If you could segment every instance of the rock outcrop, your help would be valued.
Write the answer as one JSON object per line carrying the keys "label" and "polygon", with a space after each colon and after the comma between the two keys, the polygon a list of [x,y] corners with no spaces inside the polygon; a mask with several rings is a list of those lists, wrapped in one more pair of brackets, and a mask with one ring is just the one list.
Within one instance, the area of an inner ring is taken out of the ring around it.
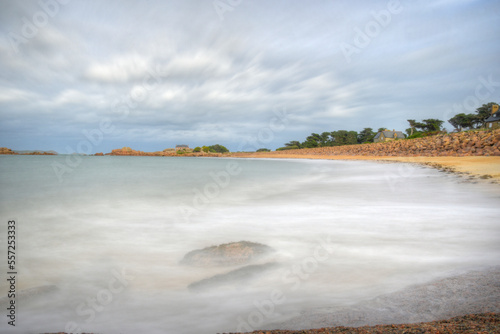
{"label": "rock outcrop", "polygon": [[228,266],[243,265],[251,263],[253,261],[260,259],[274,251],[271,247],[258,243],[243,241],[235,242],[208,247],[203,249],[190,252],[186,254],[180,263],[185,265],[198,266]]}
{"label": "rock outcrop", "polygon": [[0,154],[9,155],[14,155],[18,153],[13,152],[11,149],[3,147],[0,147]]}

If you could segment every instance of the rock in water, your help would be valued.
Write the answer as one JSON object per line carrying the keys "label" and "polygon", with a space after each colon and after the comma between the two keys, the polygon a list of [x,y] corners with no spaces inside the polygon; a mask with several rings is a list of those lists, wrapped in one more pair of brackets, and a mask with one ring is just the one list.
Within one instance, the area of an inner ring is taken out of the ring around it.
{"label": "rock in water", "polygon": [[187,253],[181,261],[181,264],[196,266],[223,266],[244,265],[263,257],[274,251],[271,247],[263,244],[244,241],[235,242],[213,246]]}
{"label": "rock in water", "polygon": [[188,285],[188,289],[192,291],[200,291],[219,287],[236,285],[245,283],[252,279],[264,274],[269,271],[280,267],[279,263],[272,262],[270,263],[261,264],[255,265],[249,265],[229,272],[224,274],[219,274],[212,277],[195,282]]}

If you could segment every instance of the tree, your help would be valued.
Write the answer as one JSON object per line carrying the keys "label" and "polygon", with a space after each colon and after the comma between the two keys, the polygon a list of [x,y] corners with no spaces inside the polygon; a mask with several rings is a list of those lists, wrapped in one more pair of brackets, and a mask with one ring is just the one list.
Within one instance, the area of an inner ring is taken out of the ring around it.
{"label": "tree", "polygon": [[201,148],[203,152],[207,153],[210,152],[210,148],[206,146],[202,146],[202,148]]}
{"label": "tree", "polygon": [[329,132],[323,132],[320,137],[320,146],[332,146],[331,135],[331,133]]}
{"label": "tree", "polygon": [[198,153],[196,152],[201,152],[201,148],[199,147],[195,147],[193,150],[193,152]]}
{"label": "tree", "polygon": [[374,136],[377,134],[375,133],[374,133],[372,128],[364,128],[358,135],[358,143],[373,142],[374,140]]}
{"label": "tree", "polygon": [[414,131],[415,128],[417,124],[416,120],[406,120],[409,122],[410,128],[410,133],[408,133],[409,136],[413,135]]}
{"label": "tree", "polygon": [[481,124],[481,126],[485,126],[485,120],[489,117],[491,116],[491,109],[492,105],[495,105],[499,103],[491,102],[487,104],[484,104],[480,107],[476,109],[477,119],[477,124]]}
{"label": "tree", "polygon": [[462,131],[463,128],[467,128],[469,129],[473,128],[476,124],[481,123],[480,119],[479,119],[478,115],[473,114],[469,114],[461,113],[456,115],[447,121],[458,131]]}
{"label": "tree", "polygon": [[425,119],[427,120],[423,120],[423,127],[421,124],[417,124],[417,127],[419,127],[423,129],[423,130],[427,132],[439,131],[441,130],[441,126],[445,122],[437,119]]}
{"label": "tree", "polygon": [[321,142],[321,137],[319,134],[313,133],[305,139],[307,140],[305,141],[300,145],[305,148],[310,148],[319,147]]}
{"label": "tree", "polygon": [[377,131],[377,133],[380,132],[382,132],[386,130],[388,128],[381,127],[383,128],[379,128]]}
{"label": "tree", "polygon": [[261,148],[256,151],[257,152],[269,152],[272,150],[265,148]]}
{"label": "tree", "polygon": [[215,145],[213,145],[209,146],[209,150],[212,152],[221,153],[227,153],[230,151],[225,147],[221,145],[217,144]]}
{"label": "tree", "polygon": [[290,147],[292,146],[296,147],[301,148],[301,143],[298,141],[290,141],[290,142],[285,144],[286,147]]}
{"label": "tree", "polygon": [[357,144],[357,141],[358,133],[355,131],[338,130],[338,131],[331,132],[330,135],[332,139],[332,145],[335,146],[348,145]]}

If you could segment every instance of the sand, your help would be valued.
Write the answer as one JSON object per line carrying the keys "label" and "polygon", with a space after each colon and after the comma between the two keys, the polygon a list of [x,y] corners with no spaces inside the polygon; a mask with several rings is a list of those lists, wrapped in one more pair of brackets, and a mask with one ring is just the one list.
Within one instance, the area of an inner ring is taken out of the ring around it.
{"label": "sand", "polygon": [[231,154],[232,157],[243,158],[270,158],[293,159],[316,159],[339,160],[360,160],[383,161],[414,163],[433,167],[446,170],[451,172],[460,173],[484,179],[490,179],[496,181],[500,181],[500,157],[492,156],[447,157],[395,157],[373,156],[346,156],[340,155],[336,156],[328,155],[318,155],[296,154],[291,153],[279,154],[272,152],[260,153],[235,153]]}

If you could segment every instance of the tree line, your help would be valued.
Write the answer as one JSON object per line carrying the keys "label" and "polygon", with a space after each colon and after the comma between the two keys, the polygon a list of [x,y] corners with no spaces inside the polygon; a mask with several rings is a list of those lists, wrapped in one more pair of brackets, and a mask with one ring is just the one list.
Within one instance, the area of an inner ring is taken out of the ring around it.
{"label": "tree line", "polygon": [[[301,142],[297,141],[291,141],[285,144],[285,146],[277,149],[277,151],[282,150],[306,148],[337,146],[367,143],[373,142],[376,134],[372,128],[365,128],[359,132],[354,131],[340,130],[329,132],[324,132],[320,134],[314,133],[307,137],[305,141]],[[378,132],[385,130],[387,128],[380,128]]]}
{"label": "tree line", "polygon": [[[372,143],[377,133],[385,130],[387,128],[380,128],[375,133],[372,128],[365,128],[358,133],[355,131],[341,130],[320,133],[312,133],[303,141],[291,141],[285,144],[276,151],[295,149],[349,145],[368,143]],[[454,127],[455,131],[461,131],[464,129],[475,129],[485,126],[485,121],[491,114],[491,106],[498,103],[491,102],[476,109],[475,113],[466,114],[462,113],[456,115],[447,121]],[[424,136],[437,134],[446,131],[443,127],[444,121],[437,119],[427,119],[420,121],[409,119],[408,122],[410,127],[405,130],[407,135],[405,139],[410,139]],[[258,151],[270,151],[267,149],[261,149]]]}
{"label": "tree line", "polygon": [[476,109],[475,113],[471,113],[467,114],[463,113],[459,113],[447,121],[455,128],[456,131],[461,131],[464,129],[469,129],[467,130],[483,127],[485,126],[485,121],[491,114],[491,109],[493,105],[497,105],[499,103],[491,102],[487,104],[484,104],[480,107]]}

